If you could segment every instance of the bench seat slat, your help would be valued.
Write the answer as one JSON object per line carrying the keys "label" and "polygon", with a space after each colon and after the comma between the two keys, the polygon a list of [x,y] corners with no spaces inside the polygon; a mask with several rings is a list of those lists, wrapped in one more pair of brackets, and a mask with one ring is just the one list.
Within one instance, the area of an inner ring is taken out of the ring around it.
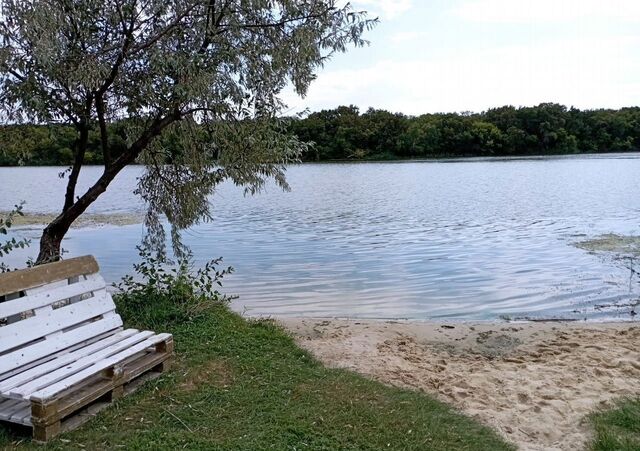
{"label": "bench seat slat", "polygon": [[25,402],[24,400],[16,400],[16,402],[11,405],[3,410],[3,414],[5,415],[7,419],[10,419],[15,413],[24,408]]}
{"label": "bench seat slat", "polygon": [[29,426],[31,423],[31,406],[30,401],[9,399],[0,399],[0,420],[13,422]]}
{"label": "bench seat slat", "polygon": [[111,331],[115,331],[122,326],[122,321],[119,315],[113,314],[94,322],[89,323],[78,328],[50,338],[46,340],[4,355],[0,356],[0,380],[3,379],[2,375],[18,368],[48,357],[55,358],[60,352]]}
{"label": "bench seat slat", "polygon": [[71,298],[106,288],[106,283],[100,275],[96,274],[87,276],[87,280],[81,281],[26,296],[9,301],[0,303],[0,318],[4,318],[24,312],[46,306],[62,300]]}
{"label": "bench seat slat", "polygon": [[0,328],[0,353],[20,346],[75,325],[115,310],[115,306],[110,294],[104,290],[94,293],[94,297],[58,309],[41,312],[35,316]]}
{"label": "bench seat slat", "polygon": [[44,389],[76,374],[128,349],[146,340],[155,334],[149,331],[137,332],[134,335],[112,344],[104,349],[81,358],[72,363],[53,371],[47,373],[35,379],[10,389],[7,395],[12,397],[28,399],[33,392]]}
{"label": "bench seat slat", "polygon": [[9,395],[8,391],[18,386],[25,384],[62,367],[77,361],[82,358],[93,354],[120,342],[140,332],[135,329],[129,329],[127,330],[118,332],[110,336],[96,342],[57,357],[27,370],[19,373],[1,382],[0,383],[0,394],[7,396]]}
{"label": "bench seat slat", "polygon": [[29,401],[24,401],[23,407],[14,413],[9,420],[9,421],[29,426],[33,423],[31,423],[31,405]]}
{"label": "bench seat slat", "polygon": [[[0,420],[9,421],[26,425],[30,425],[31,421],[30,417],[31,409],[30,402],[23,400],[7,400],[0,403]],[[16,420],[13,419],[15,416]]]}
{"label": "bench seat slat", "polygon": [[48,284],[49,283],[82,275],[93,274],[99,272],[99,267],[93,256],[83,256],[53,263],[42,265],[27,269],[0,274],[0,296],[26,290]]}
{"label": "bench seat slat", "polygon": [[9,418],[10,418],[10,415],[6,415],[8,411],[9,413],[13,406],[17,405],[24,402],[24,400],[12,399],[5,398],[1,404],[0,402],[0,413],[4,420],[4,417]]}
{"label": "bench seat slat", "polygon": [[164,333],[152,336],[143,342],[133,346],[119,353],[101,361],[92,366],[61,381],[48,387],[31,394],[30,399],[37,402],[43,402],[70,388],[86,379],[114,366],[135,355],[170,338],[171,334]]}

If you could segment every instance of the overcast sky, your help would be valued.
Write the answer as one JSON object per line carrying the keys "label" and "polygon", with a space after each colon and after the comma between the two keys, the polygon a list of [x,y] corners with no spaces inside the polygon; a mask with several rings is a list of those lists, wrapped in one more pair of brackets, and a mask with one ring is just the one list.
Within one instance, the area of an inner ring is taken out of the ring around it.
{"label": "overcast sky", "polygon": [[358,9],[365,9],[380,18],[380,24],[365,36],[371,43],[369,47],[350,50],[346,55],[338,55],[320,71],[306,98],[301,99],[288,91],[284,97],[294,113],[309,108],[313,111],[352,103],[364,110],[370,106],[410,114],[433,112],[478,111],[501,105],[533,105],[543,102],[556,102],[581,108],[615,108],[640,104],[640,0],[359,0],[351,2]]}

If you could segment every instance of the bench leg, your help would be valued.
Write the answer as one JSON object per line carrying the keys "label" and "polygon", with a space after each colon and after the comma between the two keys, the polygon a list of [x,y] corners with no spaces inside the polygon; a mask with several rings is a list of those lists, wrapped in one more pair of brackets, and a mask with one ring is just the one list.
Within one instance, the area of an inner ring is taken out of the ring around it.
{"label": "bench leg", "polygon": [[168,338],[168,339],[155,345],[155,348],[157,352],[161,353],[165,353],[169,354],[173,353],[174,349],[174,345],[173,338]]}
{"label": "bench leg", "polygon": [[171,357],[170,357],[174,350],[174,343],[172,337],[160,343],[155,346],[156,352],[170,355],[168,358],[154,367],[153,367],[152,371],[161,373],[166,371],[170,369],[171,363]]}
{"label": "bench leg", "polygon": [[152,371],[157,373],[161,373],[165,372],[169,370],[171,366],[171,364],[170,360],[165,360],[154,367],[153,366]]}
{"label": "bench leg", "polygon": [[38,442],[46,442],[50,440],[59,434],[61,429],[61,425],[60,420],[54,423],[46,426],[33,426],[33,439]]}
{"label": "bench leg", "polygon": [[114,388],[108,393],[107,393],[105,401],[110,402],[112,402],[124,396],[124,387],[125,386],[121,385]]}
{"label": "bench leg", "polygon": [[61,432],[61,423],[58,414],[58,403],[54,402],[49,404],[43,404],[32,401],[31,407],[32,413],[33,435],[33,440],[40,442],[47,442]]}

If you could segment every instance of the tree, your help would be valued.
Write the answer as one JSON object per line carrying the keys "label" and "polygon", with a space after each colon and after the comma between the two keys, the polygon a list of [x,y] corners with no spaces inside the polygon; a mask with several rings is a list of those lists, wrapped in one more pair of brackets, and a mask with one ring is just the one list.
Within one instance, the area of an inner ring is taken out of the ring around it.
{"label": "tree", "polygon": [[[317,70],[334,52],[344,52],[349,45],[362,46],[364,32],[376,23],[365,14],[331,0],[2,0],[0,75],[2,107],[6,120],[71,124],[74,129],[73,164],[69,173],[62,211],[43,231],[37,263],[59,259],[61,242],[71,225],[105,190],[122,169],[138,160],[148,165],[137,190],[149,206],[146,220],[152,243],[161,246],[165,238],[159,215],[165,215],[171,224],[174,244],[179,244],[179,230],[209,217],[208,196],[221,181],[229,179],[255,193],[270,177],[286,189],[285,166],[305,149],[305,144],[286,132],[278,116],[284,107],[278,96],[289,81],[300,95],[304,95]],[[99,133],[104,172],[85,193],[76,194],[76,184],[85,161],[91,133],[96,129]],[[110,123],[124,120],[126,146],[116,155],[112,152]],[[178,151],[168,152],[166,142],[179,143]]]}
{"label": "tree", "polygon": [[364,147],[372,149],[375,154],[379,155],[390,154],[404,157],[411,156],[405,150],[402,141],[402,136],[406,133],[408,126],[407,117],[400,113],[394,114],[384,110],[369,108],[361,117],[361,121],[366,132],[366,141]]}
{"label": "tree", "polygon": [[504,136],[498,127],[491,123],[483,121],[473,121],[471,125],[471,133],[473,137],[472,150],[474,155],[496,155],[501,154],[504,140]]}

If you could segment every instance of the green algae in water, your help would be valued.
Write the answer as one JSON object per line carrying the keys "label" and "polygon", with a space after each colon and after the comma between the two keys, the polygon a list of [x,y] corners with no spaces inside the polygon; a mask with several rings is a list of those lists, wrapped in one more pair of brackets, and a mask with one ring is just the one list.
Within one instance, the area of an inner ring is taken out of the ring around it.
{"label": "green algae in water", "polygon": [[592,253],[607,253],[612,254],[616,258],[640,258],[640,236],[626,236],[614,234],[605,234],[598,237],[591,239],[575,243],[575,246]]}
{"label": "green algae in water", "polygon": [[[104,214],[93,214],[89,213],[81,215],[72,225],[72,228],[78,228],[102,226],[122,226],[143,223],[143,217],[139,214],[118,213]],[[34,226],[45,226],[55,219],[56,215],[43,213],[26,213],[22,216],[14,216],[13,225],[17,227]],[[6,212],[0,212],[0,216],[6,216]]]}

